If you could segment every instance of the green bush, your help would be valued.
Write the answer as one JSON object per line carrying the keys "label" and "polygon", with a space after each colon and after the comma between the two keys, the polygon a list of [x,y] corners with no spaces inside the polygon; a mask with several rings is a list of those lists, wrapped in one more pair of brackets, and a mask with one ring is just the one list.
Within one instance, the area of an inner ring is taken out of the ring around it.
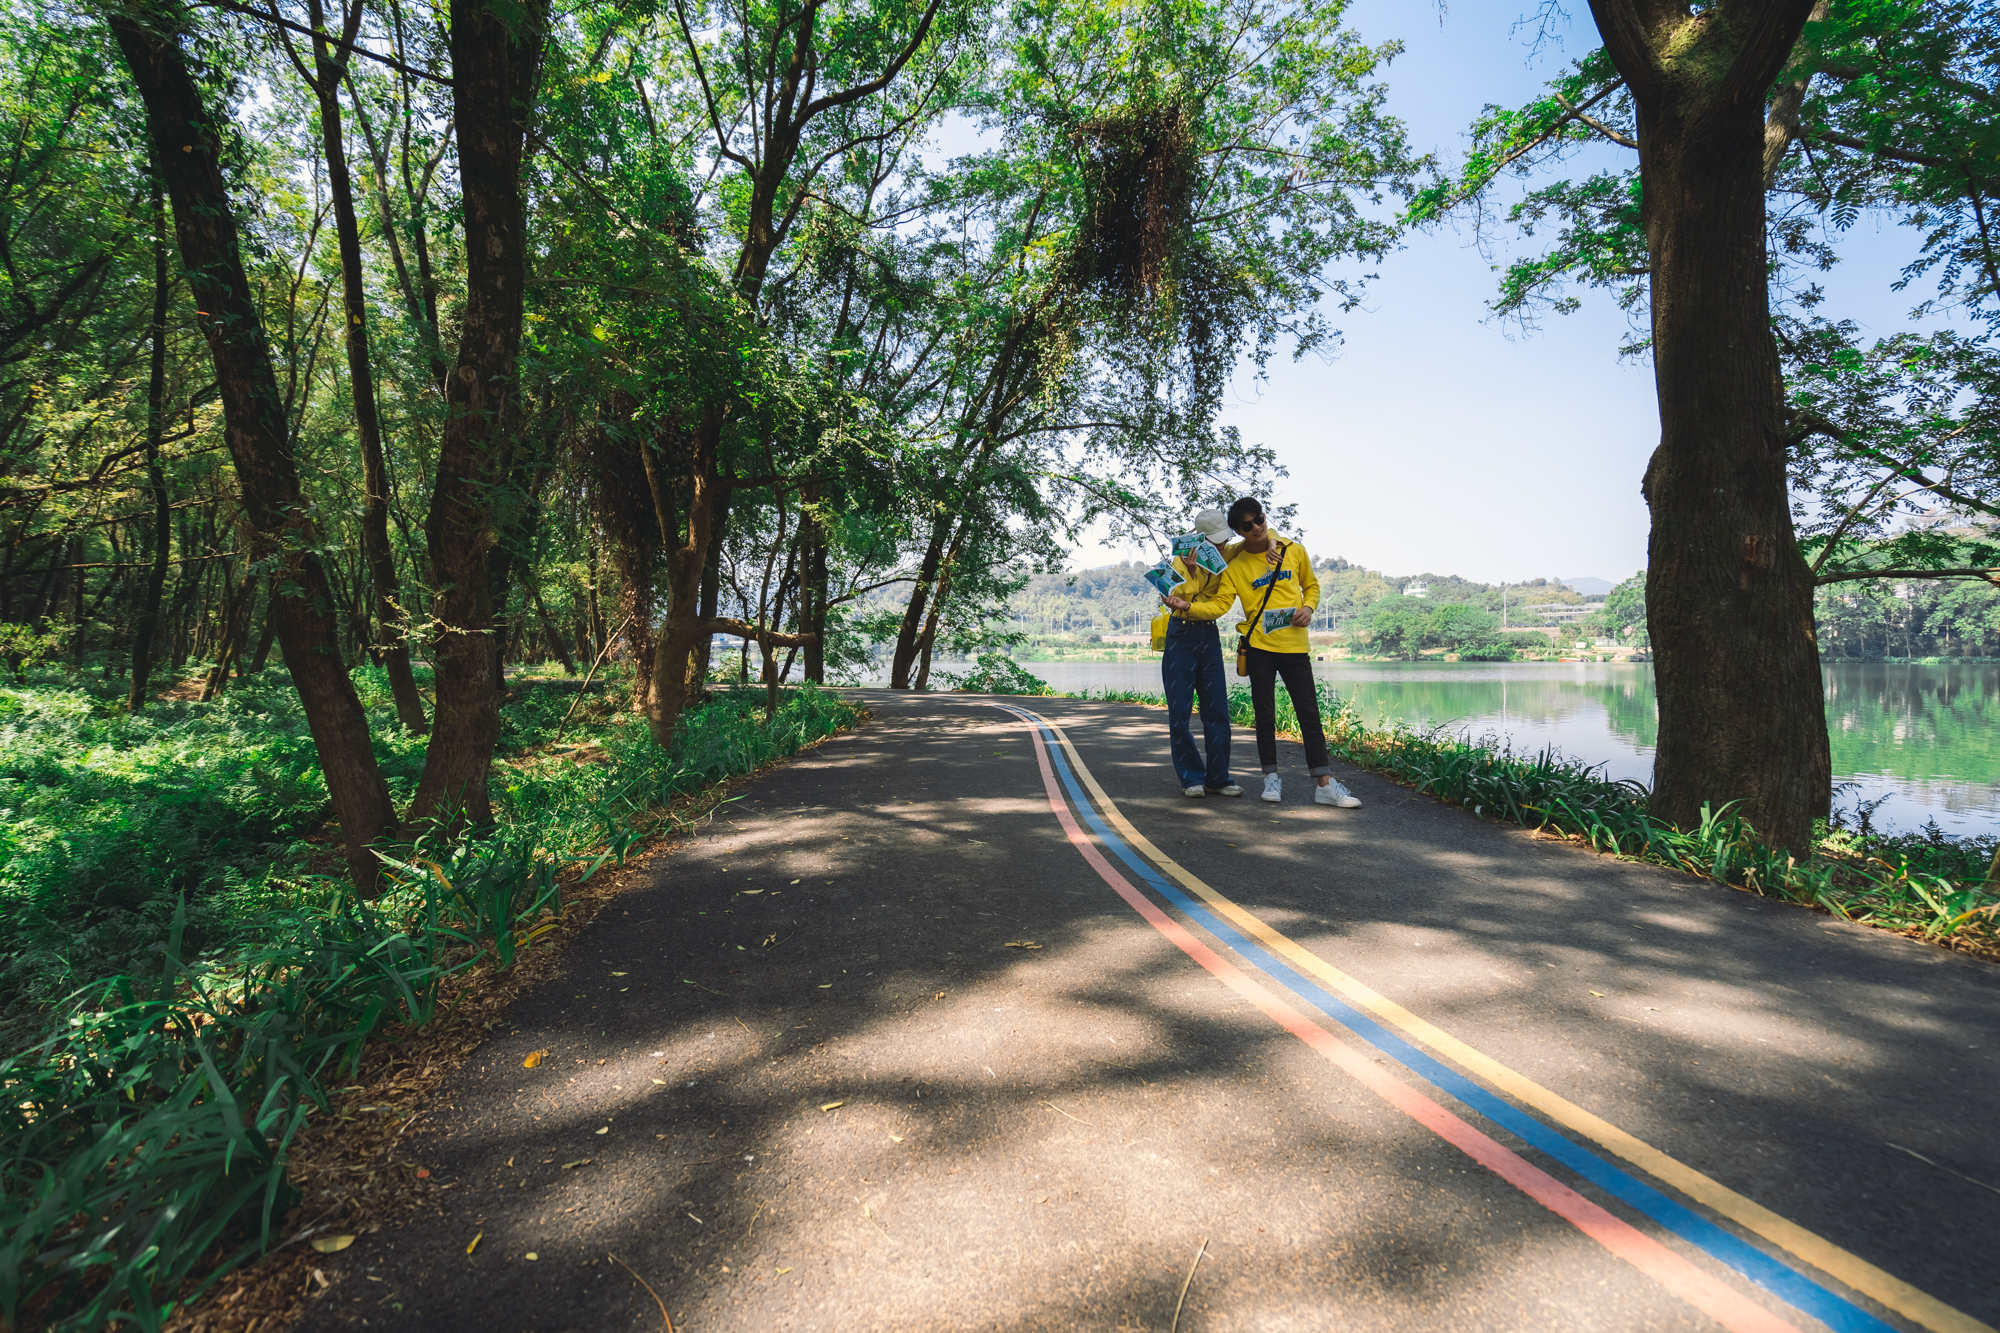
{"label": "green bush", "polygon": [[[496,788],[498,827],[478,839],[418,847],[387,861],[389,888],[367,903],[338,880],[263,877],[256,892],[241,887],[254,854],[241,848],[181,872],[111,860],[90,847],[97,836],[129,837],[129,846],[179,847],[188,830],[165,813],[186,804],[165,769],[119,787],[104,770],[160,768],[169,739],[198,771],[186,781],[280,827],[288,810],[317,822],[325,796],[280,713],[262,731],[235,705],[120,721],[86,698],[58,691],[46,700],[8,699],[15,711],[55,719],[70,737],[97,731],[127,742],[99,765],[7,735],[10,783],[77,786],[99,781],[112,820],[101,826],[43,811],[45,842],[66,841],[95,875],[91,911],[121,893],[130,899],[124,973],[97,978],[43,1014],[37,1036],[13,1039],[0,1076],[0,1326],[16,1326],[32,1302],[44,1327],[83,1330],[118,1322],[158,1329],[197,1270],[206,1284],[270,1243],[292,1199],[284,1180],[287,1146],[313,1106],[326,1107],[325,1076],[358,1060],[366,1038],[386,1025],[420,1026],[434,1015],[443,982],[480,964],[507,968],[561,909],[565,872],[586,876],[625,853],[675,798],[694,794],[851,725],[857,710],[836,695],[801,686],[767,720],[763,690],[730,691],[689,712],[670,747],[656,746],[637,717],[601,706],[603,761],[510,766]],[[546,737],[569,705],[528,687],[508,710],[516,740]],[[82,881],[46,855],[26,894],[47,901],[51,921],[82,910],[60,898]],[[198,910],[183,882],[194,885],[222,943],[197,954],[191,933]],[[210,756],[195,737],[265,755],[262,771],[239,756]],[[157,917],[160,928],[147,940],[140,925]]]}

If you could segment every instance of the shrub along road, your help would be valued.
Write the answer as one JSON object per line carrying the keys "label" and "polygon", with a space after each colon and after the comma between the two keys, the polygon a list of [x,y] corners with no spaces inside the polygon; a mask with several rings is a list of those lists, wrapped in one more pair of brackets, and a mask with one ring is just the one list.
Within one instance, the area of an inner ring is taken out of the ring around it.
{"label": "shrub along road", "polygon": [[753,783],[706,831],[576,939],[564,978],[535,992],[447,1088],[419,1143],[450,1204],[332,1255],[304,1327],[573,1331],[664,1327],[649,1282],[680,1329],[1168,1329],[1200,1246],[1180,1329],[1977,1329],[2000,1321],[2000,1151],[1993,1138],[2000,975],[1988,964],[1650,867],[1602,858],[1473,819],[1367,774],[1344,774],[1364,809],[1313,806],[1298,746],[1282,745],[1288,801],[1185,800],[1172,782],[1160,712],[1118,703],[868,693],[875,720]]}

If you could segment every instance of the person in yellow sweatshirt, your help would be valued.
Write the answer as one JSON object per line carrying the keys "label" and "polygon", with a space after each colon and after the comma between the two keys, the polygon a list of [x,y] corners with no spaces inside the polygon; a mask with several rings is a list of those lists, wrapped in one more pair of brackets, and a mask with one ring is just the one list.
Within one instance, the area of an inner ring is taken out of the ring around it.
{"label": "person in yellow sweatshirt", "polygon": [[1316,803],[1356,809],[1362,803],[1332,776],[1312,671],[1307,629],[1319,598],[1319,584],[1303,545],[1270,532],[1260,500],[1243,496],[1228,511],[1227,524],[1243,539],[1213,589],[1198,599],[1170,596],[1166,604],[1192,620],[1217,621],[1239,602],[1246,618],[1238,630],[1250,640],[1247,654],[1259,757],[1265,777],[1262,799],[1273,804],[1282,800],[1282,782],[1276,766],[1275,683],[1282,676],[1300,724],[1310,771],[1317,781]]}

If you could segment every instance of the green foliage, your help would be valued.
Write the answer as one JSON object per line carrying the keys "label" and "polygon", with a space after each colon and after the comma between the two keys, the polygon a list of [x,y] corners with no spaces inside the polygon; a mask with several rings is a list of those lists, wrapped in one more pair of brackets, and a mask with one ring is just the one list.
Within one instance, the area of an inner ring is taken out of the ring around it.
{"label": "green foliage", "polygon": [[1486,654],[1472,660],[1510,660],[1512,648],[1493,642],[1499,630],[1499,618],[1482,608],[1462,603],[1435,602],[1427,598],[1396,596],[1383,599],[1368,609],[1364,622],[1371,635],[1370,645],[1378,654],[1414,660],[1423,648],[1444,648],[1465,657],[1470,653]]}
{"label": "green foliage", "polygon": [[1043,696],[1056,693],[1048,683],[1022,667],[1005,653],[980,654],[973,669],[964,673],[939,672],[938,677],[944,688],[963,692]]}
{"label": "green foliage", "polygon": [[1424,599],[1399,595],[1385,598],[1368,608],[1364,623],[1370,635],[1369,647],[1379,655],[1415,660],[1426,643],[1434,608]]}
{"label": "green foliage", "polygon": [[[189,947],[200,951],[230,940],[233,921],[285,892],[284,883],[302,873],[311,851],[305,841],[327,818],[328,798],[302,708],[283,675],[271,673],[209,703],[163,702],[136,716],[123,712],[121,695],[99,695],[74,686],[0,688],[0,933],[0,1008],[46,1000],[100,977],[130,971],[148,956],[183,899]],[[411,791],[422,765],[421,740],[398,729],[385,695],[365,675],[359,683],[371,705],[376,757],[396,790]]]}
{"label": "green foliage", "polygon": [[[190,1276],[204,1274],[198,1290],[270,1244],[294,1197],[284,1181],[286,1147],[313,1108],[326,1106],[324,1081],[385,1026],[406,1030],[434,1017],[445,982],[478,966],[509,967],[562,911],[562,885],[619,858],[680,800],[788,754],[852,723],[853,705],[809,686],[787,691],[776,717],[765,719],[763,690],[727,691],[689,714],[666,750],[622,709],[600,742],[606,762],[530,762],[513,766],[499,803],[500,827],[475,840],[418,846],[389,860],[389,888],[374,901],[359,901],[345,883],[303,876],[289,883],[268,879],[254,895],[210,892],[201,908],[181,896],[162,916],[149,947],[127,946],[127,973],[94,981],[61,1002],[0,1066],[0,1182],[0,1317],[14,1324],[33,1301],[46,1328],[88,1330],[116,1320],[158,1329]],[[283,739],[287,720],[211,707],[167,723],[183,762],[207,759],[196,735],[217,751],[258,748],[260,719]],[[232,768],[231,800],[264,816],[322,802],[316,771],[293,760],[258,772]],[[74,692],[51,691],[32,706],[77,728],[113,729],[119,721]],[[568,705],[532,691],[513,721],[523,740],[544,740]],[[101,803],[164,801],[158,781],[103,790]],[[133,895],[162,892],[139,864],[110,879]],[[219,945],[196,954],[189,927],[204,909]],[[77,770],[47,770],[64,782],[81,782]],[[17,712],[30,707],[17,690],[6,697]]]}

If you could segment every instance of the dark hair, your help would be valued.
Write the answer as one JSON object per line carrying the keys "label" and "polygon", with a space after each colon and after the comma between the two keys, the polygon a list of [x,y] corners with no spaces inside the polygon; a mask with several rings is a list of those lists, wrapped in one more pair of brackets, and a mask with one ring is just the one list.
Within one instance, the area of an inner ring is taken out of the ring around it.
{"label": "dark hair", "polygon": [[1239,533],[1245,520],[1252,518],[1262,521],[1264,516],[1264,510],[1260,501],[1254,497],[1245,496],[1237,499],[1229,509],[1227,517],[1228,526]]}

